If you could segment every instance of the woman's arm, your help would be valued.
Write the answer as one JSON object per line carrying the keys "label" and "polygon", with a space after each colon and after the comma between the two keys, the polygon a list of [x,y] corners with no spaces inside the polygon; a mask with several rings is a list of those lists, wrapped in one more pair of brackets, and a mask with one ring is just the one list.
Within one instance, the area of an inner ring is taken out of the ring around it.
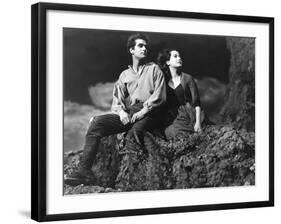
{"label": "woman's arm", "polygon": [[196,106],[195,108],[196,114],[196,119],[194,127],[194,131],[200,133],[202,131],[201,124],[201,110],[200,106]]}
{"label": "woman's arm", "polygon": [[201,104],[199,94],[198,88],[196,84],[196,83],[192,77],[190,75],[188,85],[190,89],[192,97],[192,103],[194,108],[195,106],[196,115],[196,119],[194,127],[194,131],[200,133],[202,131],[201,124]]}
{"label": "woman's arm", "polygon": [[197,85],[195,81],[192,77],[193,76],[189,76],[188,83],[187,83],[191,93],[192,97],[192,106],[196,108],[198,106],[200,107],[201,105],[199,93]]}

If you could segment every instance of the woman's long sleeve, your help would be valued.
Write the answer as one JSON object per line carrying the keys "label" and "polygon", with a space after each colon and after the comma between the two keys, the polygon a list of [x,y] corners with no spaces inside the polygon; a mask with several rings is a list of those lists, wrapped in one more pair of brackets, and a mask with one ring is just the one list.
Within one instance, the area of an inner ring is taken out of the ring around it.
{"label": "woman's long sleeve", "polygon": [[199,93],[198,88],[196,83],[192,77],[191,76],[188,83],[188,87],[189,86],[192,97],[192,103],[193,107],[199,106],[200,107],[201,105]]}

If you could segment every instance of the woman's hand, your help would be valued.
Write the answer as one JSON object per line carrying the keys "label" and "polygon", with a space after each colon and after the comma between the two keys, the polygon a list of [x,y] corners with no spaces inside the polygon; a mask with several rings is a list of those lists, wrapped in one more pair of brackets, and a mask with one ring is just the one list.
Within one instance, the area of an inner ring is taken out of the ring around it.
{"label": "woman's hand", "polygon": [[198,106],[195,107],[196,113],[196,121],[194,127],[194,131],[197,133],[201,133],[202,131],[201,124],[200,120],[201,122],[201,108]]}
{"label": "woman's hand", "polygon": [[194,126],[194,131],[197,133],[201,133],[202,132],[202,128],[200,122],[196,122]]}

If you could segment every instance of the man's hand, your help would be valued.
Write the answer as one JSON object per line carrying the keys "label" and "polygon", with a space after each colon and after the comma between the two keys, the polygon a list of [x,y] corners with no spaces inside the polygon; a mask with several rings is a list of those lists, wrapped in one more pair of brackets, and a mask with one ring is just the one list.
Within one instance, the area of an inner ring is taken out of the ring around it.
{"label": "man's hand", "polygon": [[194,126],[194,131],[198,133],[201,133],[202,131],[201,125],[200,122],[196,122]]}
{"label": "man's hand", "polygon": [[131,118],[130,118],[129,114],[122,110],[122,111],[119,112],[120,120],[124,125],[125,125],[131,122]]}
{"label": "man's hand", "polygon": [[148,111],[149,110],[145,107],[138,112],[133,114],[132,118],[131,119],[131,123],[133,123],[143,118]]}

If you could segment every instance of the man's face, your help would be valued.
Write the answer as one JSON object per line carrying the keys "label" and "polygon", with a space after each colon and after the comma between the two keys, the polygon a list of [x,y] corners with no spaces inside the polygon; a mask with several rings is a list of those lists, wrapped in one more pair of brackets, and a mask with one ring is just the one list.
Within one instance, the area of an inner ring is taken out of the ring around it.
{"label": "man's face", "polygon": [[145,40],[140,39],[136,39],[135,41],[135,45],[134,47],[130,49],[130,53],[135,57],[139,59],[145,58],[147,55],[147,44]]}

